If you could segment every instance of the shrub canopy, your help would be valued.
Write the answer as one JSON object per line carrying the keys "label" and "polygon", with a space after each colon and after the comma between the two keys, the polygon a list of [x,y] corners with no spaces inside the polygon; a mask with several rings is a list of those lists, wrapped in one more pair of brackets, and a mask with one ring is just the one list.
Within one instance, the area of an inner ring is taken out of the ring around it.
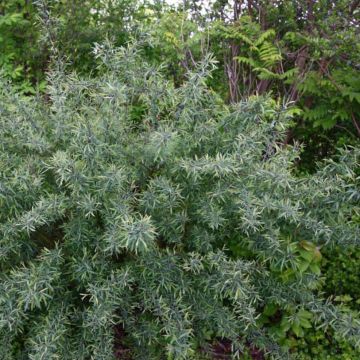
{"label": "shrub canopy", "polygon": [[2,84],[0,115],[0,206],[0,352],[4,359],[112,359],[117,354],[124,359],[129,352],[135,359],[197,359],[209,352],[214,339],[225,339],[231,342],[234,356],[243,353],[249,344],[276,358],[285,359],[287,350],[280,347],[259,317],[267,306],[274,305],[281,309],[296,309],[289,323],[295,333],[312,321],[324,327],[331,326],[350,340],[359,341],[359,320],[351,313],[343,313],[317,293],[320,276],[321,248],[335,243],[341,246],[358,245],[359,189],[356,171],[359,149],[344,149],[338,161],[328,161],[312,176],[296,177],[292,169],[300,150],[295,146],[282,146],[284,134],[291,121],[292,109],[267,97],[255,97],[235,105],[225,105],[205,83],[215,65],[210,57],[204,60],[178,89],[162,77],[162,70],[146,65],[137,44],[117,50],[106,44],[95,48],[95,55],[102,63],[97,78],[80,78],[74,73],[67,74],[63,63],[58,60],[49,76],[48,97],[23,98],[14,93],[8,84]]}

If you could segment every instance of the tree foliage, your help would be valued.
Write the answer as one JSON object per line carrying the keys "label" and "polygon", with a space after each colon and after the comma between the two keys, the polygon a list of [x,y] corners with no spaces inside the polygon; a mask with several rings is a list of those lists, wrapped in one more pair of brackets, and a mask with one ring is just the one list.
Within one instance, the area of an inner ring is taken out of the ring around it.
{"label": "tree foliage", "polygon": [[[236,0],[210,2],[210,8],[199,8],[201,2],[186,2],[190,8],[187,12],[187,21],[183,24],[196,24],[203,38],[196,47],[204,51],[212,51],[219,62],[219,68],[210,84],[226,101],[237,102],[250,95],[272,93],[274,97],[296,103],[299,109],[293,128],[289,133],[285,142],[300,141],[306,144],[301,163],[306,170],[314,170],[316,161],[333,154],[338,146],[344,144],[356,144],[360,135],[359,103],[357,99],[359,94],[359,1],[312,1],[298,0],[290,1]],[[183,35],[189,35],[184,25]]]}

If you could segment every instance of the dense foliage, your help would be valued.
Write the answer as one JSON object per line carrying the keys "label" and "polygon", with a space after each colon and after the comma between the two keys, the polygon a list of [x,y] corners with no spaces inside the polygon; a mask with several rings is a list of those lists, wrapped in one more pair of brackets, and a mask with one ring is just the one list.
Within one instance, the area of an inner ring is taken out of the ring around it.
{"label": "dense foliage", "polygon": [[[342,307],[344,311],[350,312],[359,309],[360,301],[359,291],[360,287],[360,274],[358,270],[360,255],[359,247],[349,247],[343,249],[336,247],[323,250],[323,263],[322,267],[323,273],[323,290],[327,296],[331,296],[338,305]],[[292,348],[297,350],[300,359],[333,359],[350,360],[359,358],[360,354],[360,350],[352,348],[347,342],[341,339],[332,331],[325,332],[312,328],[310,328],[305,331],[304,337],[296,339],[291,338]]]}
{"label": "dense foliage", "polygon": [[55,43],[58,50],[79,73],[87,74],[96,72],[96,63],[91,55],[92,44],[110,38],[117,46],[126,44],[131,37],[139,33],[151,33],[153,47],[148,49],[145,55],[150,63],[166,65],[166,75],[178,87],[185,79],[184,74],[194,67],[195,63],[211,52],[218,62],[218,69],[209,83],[226,101],[237,102],[251,95],[271,92],[273,97],[296,103],[299,110],[287,135],[286,142],[300,141],[306,145],[302,155],[301,168],[307,171],[314,171],[318,160],[333,155],[338,147],[344,144],[356,144],[360,135],[360,71],[359,0],[272,0],[249,0],[171,1],[172,6],[167,5],[165,1],[130,0],[122,1],[71,0],[61,1],[34,0],[0,0],[0,65],[4,74],[13,79],[19,90],[27,94],[35,93],[38,86],[44,91],[45,74],[49,66],[52,48]]}
{"label": "dense foliage", "polygon": [[95,62],[91,53],[94,43],[102,41],[108,36],[112,38],[117,45],[123,45],[128,41],[138,21],[144,18],[144,9],[139,2],[130,0],[114,1],[72,0],[55,1],[39,0],[0,0],[0,65],[3,74],[12,79],[18,90],[28,94],[35,93],[38,87],[43,90],[53,48],[55,44],[58,51],[69,60],[74,68],[81,73],[89,73],[95,70]]}
{"label": "dense foliage", "polygon": [[[273,97],[285,99],[296,104],[299,110],[294,122],[292,129],[288,131],[286,142],[301,140],[306,146],[302,155],[302,168],[312,171],[315,167],[316,161],[334,154],[339,145],[357,143],[360,136],[359,108],[360,104],[360,63],[359,2],[346,0],[327,1],[299,0],[285,1],[281,0],[269,1],[256,0],[244,1],[213,1],[207,10],[201,10],[195,5],[202,2],[188,2],[189,6],[186,21],[181,21],[181,16],[172,13],[170,22],[167,15],[162,18],[156,33],[162,40],[161,47],[164,51],[163,61],[173,64],[173,56],[168,55],[176,49],[177,56],[183,56],[179,64],[184,68],[191,66],[193,60],[201,57],[204,52],[211,51],[219,62],[219,67],[210,85],[228,101],[237,102],[250,95],[267,93],[271,92]],[[174,26],[176,18],[181,26]],[[195,32],[193,27],[202,29]]]}
{"label": "dense foliage", "polygon": [[[5,82],[1,89],[0,136],[0,203],[2,210],[0,216],[0,352],[4,359],[112,359],[115,355],[140,359],[197,359],[212,354],[217,341],[227,342],[234,356],[255,351],[280,359],[286,358],[289,345],[281,339],[290,332],[299,338],[313,325],[334,331],[352,346],[359,342],[360,322],[356,310],[348,311],[326,299],[321,293],[321,252],[328,246],[359,246],[359,207],[358,148],[343,148],[338,159],[325,162],[312,176],[296,177],[292,169],[301,149],[283,143],[294,110],[268,97],[252,97],[247,101],[227,105],[206,84],[215,65],[209,56],[185,76],[186,80],[176,89],[159,69],[143,61],[142,43],[115,49],[107,43],[95,47],[95,56],[100,63],[97,77],[88,78],[67,72],[62,60],[57,59],[48,78],[47,96],[21,97]],[[274,326],[274,316],[280,319],[280,326]]]}
{"label": "dense foliage", "polygon": [[[137,344],[144,344],[145,359],[174,355],[182,342],[187,358],[228,358],[235,349],[258,360],[267,352],[284,358],[286,350],[301,359],[360,359],[360,350],[342,338],[351,327],[342,321],[358,317],[360,293],[358,231],[358,156],[360,129],[360,2],[356,0],[175,0],[167,1],[127,0],[0,0],[0,143],[0,252],[3,311],[0,320],[1,357],[15,359],[64,357],[72,359],[83,353],[98,359],[96,351],[123,358],[141,357]],[[231,285],[232,271],[246,278],[241,299],[218,280]],[[312,303],[316,300],[319,307],[328,296],[333,314],[325,319],[326,332]],[[138,45],[122,51],[98,46],[96,57],[91,53],[95,43],[105,43],[108,38],[117,47],[128,43],[138,38]],[[126,265],[129,284],[117,292],[99,294],[100,289],[111,289]],[[150,232],[138,243],[127,242],[125,234],[138,226]],[[151,279],[139,276],[153,260],[158,266]],[[166,289],[156,287],[149,306],[148,289],[142,285],[159,281]],[[265,280],[252,273],[251,266],[268,272]],[[165,280],[159,275],[168,265],[175,268]],[[221,267],[212,262],[214,254],[223,256]],[[330,157],[334,159],[320,166],[317,162]],[[271,279],[272,292],[262,283]],[[116,245],[108,243],[112,230]],[[199,292],[209,301],[204,307]],[[154,244],[146,254],[147,241]],[[288,288],[299,291],[296,298]],[[201,267],[190,270],[189,263]]]}

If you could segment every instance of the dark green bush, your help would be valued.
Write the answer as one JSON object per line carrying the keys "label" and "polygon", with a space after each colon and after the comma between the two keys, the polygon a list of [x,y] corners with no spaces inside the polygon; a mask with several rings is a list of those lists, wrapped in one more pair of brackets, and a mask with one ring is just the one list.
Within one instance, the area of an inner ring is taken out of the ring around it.
{"label": "dark green bush", "polygon": [[358,359],[360,356],[360,351],[352,346],[344,340],[337,339],[333,331],[330,331],[326,333],[322,330],[309,329],[304,338],[298,339],[293,342],[296,358],[300,360],[310,360],[314,359],[321,360],[349,360]]}
{"label": "dark green bush", "polygon": [[336,300],[344,303],[354,309],[360,310],[360,273],[359,269],[360,259],[360,252],[358,247],[352,247],[345,249],[337,247],[336,248],[327,250],[325,253],[325,257],[323,267],[325,279],[323,289],[327,295],[336,297]]}
{"label": "dark green bush", "polygon": [[333,330],[351,342],[359,342],[360,321],[317,294],[320,281],[320,252],[327,244],[358,245],[358,226],[353,219],[359,209],[358,179],[353,169],[357,166],[358,149],[343,149],[340,159],[325,164],[313,175],[297,179],[291,171],[299,149],[281,144],[292,114],[286,107],[268,98],[255,97],[234,106],[227,106],[205,85],[214,63],[209,59],[198,65],[183,86],[176,89],[163,78],[160,70],[146,65],[137,46],[115,49],[107,45],[95,47],[95,56],[103,62],[99,78],[86,79],[67,73],[59,60],[49,76],[48,99],[19,97],[4,83],[1,89],[0,128],[0,206],[0,352],[3,359],[112,359],[115,355],[140,359],[197,359],[211,353],[219,342],[226,345],[235,357],[246,352],[267,353],[272,358],[287,358],[286,347],[260,317],[271,305],[287,316],[286,328],[298,335],[312,323]]}
{"label": "dark green bush", "polygon": [[[324,259],[322,267],[323,273],[323,283],[322,290],[329,296],[333,297],[335,301],[343,307],[345,311],[350,311],[359,310],[360,306],[360,274],[359,270],[360,254],[358,247],[340,248],[338,246],[324,251]],[[318,330],[312,328],[305,332],[304,338],[294,341],[294,347],[298,353],[300,359],[319,359],[350,360],[360,358],[360,351],[352,346],[342,339],[336,336],[337,334],[330,330],[325,333],[322,329]]]}

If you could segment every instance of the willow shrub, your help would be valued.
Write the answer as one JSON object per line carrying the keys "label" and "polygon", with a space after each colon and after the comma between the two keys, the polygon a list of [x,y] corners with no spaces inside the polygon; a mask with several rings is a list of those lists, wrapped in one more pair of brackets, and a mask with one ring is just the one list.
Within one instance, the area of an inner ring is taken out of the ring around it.
{"label": "willow shrub", "polygon": [[0,123],[0,206],[0,352],[3,359],[113,359],[116,353],[136,359],[198,359],[210,352],[215,341],[231,343],[233,356],[239,356],[250,346],[275,358],[286,358],[286,347],[280,346],[261,315],[274,306],[287,316],[288,330],[296,332],[310,323],[330,327],[350,341],[359,341],[359,321],[355,314],[341,311],[317,291],[321,275],[319,261],[322,246],[358,244],[359,193],[356,172],[358,149],[343,150],[338,161],[327,161],[313,176],[297,178],[292,171],[300,149],[282,145],[284,133],[291,120],[291,110],[269,98],[255,97],[236,105],[225,105],[205,84],[214,66],[210,57],[197,66],[181,87],[175,88],[162,77],[161,70],[145,64],[136,45],[118,49],[105,45],[95,47],[101,77],[80,79],[76,74],[67,74],[60,60],[49,75],[48,97],[21,98],[4,82],[1,88]]}

